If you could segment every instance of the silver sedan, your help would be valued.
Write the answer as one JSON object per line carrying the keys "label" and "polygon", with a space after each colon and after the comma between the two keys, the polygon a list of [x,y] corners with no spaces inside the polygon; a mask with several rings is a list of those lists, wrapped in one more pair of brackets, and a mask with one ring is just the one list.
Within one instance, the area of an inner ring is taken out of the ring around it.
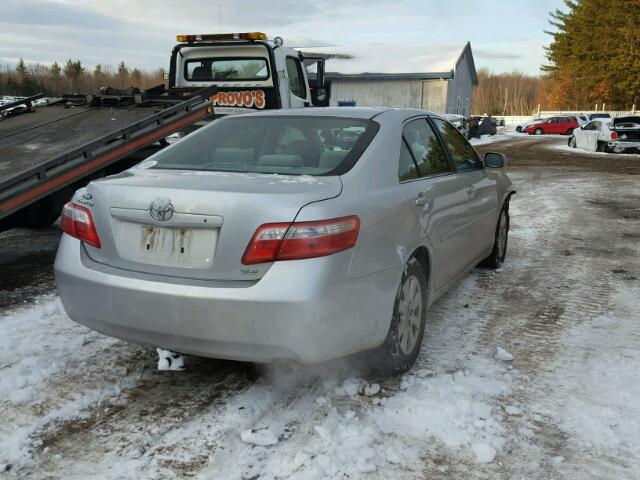
{"label": "silver sedan", "polygon": [[262,362],[284,359],[314,362],[366,351],[377,365],[392,372],[409,369],[418,355],[428,320],[426,311],[433,302],[479,263],[498,269],[506,256],[509,200],[514,191],[501,154],[489,153],[482,160],[454,126],[428,111],[402,109],[314,108],[240,115],[218,120],[168,147],[124,173],[93,182],[78,191],[62,212],[63,235],[55,263],[56,281],[64,307],[73,320],[105,334],[133,342],[201,356]]}

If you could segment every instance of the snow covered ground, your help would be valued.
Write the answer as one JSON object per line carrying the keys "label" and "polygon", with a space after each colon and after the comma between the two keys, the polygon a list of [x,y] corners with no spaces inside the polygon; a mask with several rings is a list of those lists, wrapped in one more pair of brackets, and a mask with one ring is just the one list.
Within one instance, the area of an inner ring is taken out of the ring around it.
{"label": "snow covered ground", "polygon": [[640,197],[635,176],[605,173],[520,170],[512,175],[519,191],[512,204],[512,230],[507,264],[499,271],[476,270],[459,288],[446,295],[429,311],[429,327],[417,365],[400,379],[369,378],[348,359],[291,370],[282,366],[258,366],[187,357],[185,371],[158,371],[156,351],[107,338],[69,321],[55,293],[39,297],[33,304],[0,313],[0,471],[9,477],[88,479],[103,478],[303,479],[536,478],[637,478],[640,473],[640,261]]}
{"label": "snow covered ground", "polygon": [[628,153],[600,152],[592,151],[580,148],[575,148],[571,147],[566,143],[562,144],[557,144],[549,145],[548,148],[561,151],[575,153],[577,151],[581,154],[593,155],[598,156],[610,156],[629,155],[633,155],[637,156],[640,154]]}

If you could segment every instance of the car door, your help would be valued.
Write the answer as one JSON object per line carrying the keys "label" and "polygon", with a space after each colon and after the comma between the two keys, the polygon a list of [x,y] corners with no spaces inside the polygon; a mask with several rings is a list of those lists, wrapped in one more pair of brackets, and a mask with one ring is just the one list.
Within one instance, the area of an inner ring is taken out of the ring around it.
{"label": "car door", "polygon": [[459,253],[464,258],[467,266],[475,261],[493,246],[498,216],[501,206],[498,202],[498,193],[497,182],[493,176],[487,175],[483,163],[476,152],[466,139],[449,123],[434,117],[432,120],[439,134],[459,177],[464,183],[467,196],[467,206],[464,216],[468,223],[465,229],[468,234]]}
{"label": "car door", "polygon": [[601,124],[598,120],[594,120],[585,126],[584,131],[585,136],[584,139],[584,144],[583,148],[590,151],[596,151],[601,128]]}
{"label": "car door", "polygon": [[555,134],[559,133],[560,127],[560,118],[558,117],[552,117],[549,121],[547,125],[545,127],[545,133],[550,134]]}
{"label": "car door", "polygon": [[287,56],[285,60],[287,79],[289,84],[290,98],[290,108],[300,108],[305,106],[309,106],[310,102],[308,95],[306,83],[300,60],[298,58],[291,56]]}
{"label": "car door", "polygon": [[419,117],[404,124],[398,168],[398,180],[411,209],[414,213],[422,235],[426,236],[431,248],[432,275],[431,282],[434,289],[438,290],[456,275],[464,266],[465,262],[460,253],[469,234],[467,230],[468,219],[465,215],[467,210],[467,186],[464,180],[454,173],[454,169],[436,133],[425,117]]}
{"label": "car door", "polygon": [[588,123],[579,128],[575,129],[573,133],[575,140],[577,148],[586,149],[588,141],[588,129],[587,131]]}

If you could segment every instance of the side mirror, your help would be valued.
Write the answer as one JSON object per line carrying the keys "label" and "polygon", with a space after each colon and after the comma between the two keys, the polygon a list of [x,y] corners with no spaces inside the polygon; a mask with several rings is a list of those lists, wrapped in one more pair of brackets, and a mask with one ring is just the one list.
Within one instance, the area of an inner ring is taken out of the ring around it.
{"label": "side mirror", "polygon": [[506,159],[504,155],[500,153],[489,152],[485,154],[484,163],[485,167],[490,168],[503,168],[506,163]]}
{"label": "side mirror", "polygon": [[326,105],[327,95],[326,88],[322,87],[315,88],[311,91],[312,99],[312,104],[316,106],[322,106]]}

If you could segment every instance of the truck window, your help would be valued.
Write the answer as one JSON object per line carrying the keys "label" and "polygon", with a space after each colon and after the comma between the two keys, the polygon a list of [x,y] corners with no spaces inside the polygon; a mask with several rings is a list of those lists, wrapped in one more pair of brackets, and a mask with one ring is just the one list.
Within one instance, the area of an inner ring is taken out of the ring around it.
{"label": "truck window", "polygon": [[186,80],[191,81],[246,81],[265,80],[269,78],[269,71],[266,59],[262,58],[203,58],[199,59],[190,59],[186,60],[184,74]]}
{"label": "truck window", "polygon": [[299,60],[293,57],[286,57],[286,65],[290,89],[293,94],[302,99],[306,99],[307,95],[305,82],[300,62]]}

